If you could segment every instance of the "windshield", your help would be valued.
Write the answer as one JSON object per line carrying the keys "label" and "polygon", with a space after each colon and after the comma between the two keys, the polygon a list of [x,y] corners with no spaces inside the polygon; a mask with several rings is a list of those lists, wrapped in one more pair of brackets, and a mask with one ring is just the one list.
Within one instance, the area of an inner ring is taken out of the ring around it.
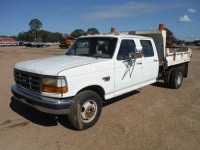
{"label": "windshield", "polygon": [[117,41],[117,38],[107,37],[84,37],[86,38],[81,38],[77,39],[71,47],[67,50],[66,55],[73,55],[86,56],[93,57],[108,58],[112,58],[112,56],[113,56]]}

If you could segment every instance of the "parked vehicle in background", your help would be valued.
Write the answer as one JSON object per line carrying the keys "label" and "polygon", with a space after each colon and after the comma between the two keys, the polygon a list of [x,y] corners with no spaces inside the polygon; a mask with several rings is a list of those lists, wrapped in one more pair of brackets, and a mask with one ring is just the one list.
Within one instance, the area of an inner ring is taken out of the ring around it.
{"label": "parked vehicle in background", "polygon": [[51,45],[49,43],[35,42],[27,42],[23,44],[27,47],[38,47],[36,48],[44,47],[48,47]]}
{"label": "parked vehicle in background", "polygon": [[5,46],[11,46],[11,43],[5,43]]}
{"label": "parked vehicle in background", "polygon": [[2,47],[6,45],[4,43],[0,43],[1,48]]}
{"label": "parked vehicle in background", "polygon": [[35,108],[40,111],[52,114],[62,115],[67,114],[70,122],[73,127],[78,130],[83,130],[91,127],[96,124],[101,114],[102,108],[102,102],[153,83],[154,83],[159,79],[164,80],[164,83],[167,87],[176,89],[181,86],[183,78],[186,78],[188,74],[188,64],[191,60],[192,50],[188,47],[166,47],[166,31],[161,28],[158,30],[138,31],[118,32],[113,32],[102,35],[85,36],[78,38],[63,56],[59,56],[37,60],[33,60],[17,63],[14,67],[14,78],[16,83],[11,86],[11,90],[15,99],[30,106]]}
{"label": "parked vehicle in background", "polygon": [[17,42],[2,42],[1,41],[0,46],[18,46],[20,44]]}
{"label": "parked vehicle in background", "polygon": [[19,46],[24,46],[28,43],[24,41],[19,41]]}
{"label": "parked vehicle in background", "polygon": [[73,43],[75,39],[72,37],[67,37],[60,40],[60,42],[59,47],[62,48],[66,49],[70,47]]}

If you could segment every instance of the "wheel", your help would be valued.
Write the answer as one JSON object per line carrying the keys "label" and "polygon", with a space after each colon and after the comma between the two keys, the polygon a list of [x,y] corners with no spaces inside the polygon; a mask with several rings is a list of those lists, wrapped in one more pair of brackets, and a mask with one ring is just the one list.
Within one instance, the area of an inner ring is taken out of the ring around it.
{"label": "wheel", "polygon": [[181,86],[183,78],[183,74],[181,69],[177,68],[173,70],[171,75],[170,82],[171,88],[177,89]]}
{"label": "wheel", "polygon": [[171,86],[170,81],[171,73],[173,70],[174,69],[169,69],[168,71],[167,69],[164,75],[164,84],[166,88],[170,88]]}
{"label": "wheel", "polygon": [[76,129],[77,130],[84,130],[89,128],[96,124],[101,114],[102,108],[102,101],[100,97],[96,92],[89,90],[85,91],[83,91],[78,94],[74,97],[74,102],[71,107],[69,115],[68,115],[70,123],[71,123],[72,127]]}

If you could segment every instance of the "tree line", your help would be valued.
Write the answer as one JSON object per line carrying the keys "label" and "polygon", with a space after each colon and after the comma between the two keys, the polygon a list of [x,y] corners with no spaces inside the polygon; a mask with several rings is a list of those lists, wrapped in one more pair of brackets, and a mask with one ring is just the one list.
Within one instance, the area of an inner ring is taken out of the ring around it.
{"label": "tree line", "polygon": [[18,42],[19,41],[34,42],[57,42],[64,37],[63,36],[61,33],[57,32],[53,33],[45,30],[41,30],[37,32],[37,35],[36,35],[31,31],[24,32],[20,32],[17,37]]}
{"label": "tree line", "polygon": [[[8,36],[17,40],[18,41],[36,42],[58,42],[62,39],[71,36],[69,37],[77,38],[84,35],[92,35],[99,34],[99,31],[95,28],[90,28],[86,31],[85,31],[82,29],[76,29],[70,34],[63,34],[59,32],[52,32],[44,30],[41,30],[42,26],[42,22],[40,20],[36,19],[32,19],[29,23],[29,27],[31,28],[27,31],[25,32],[21,32],[17,35],[19,36]],[[165,29],[167,32],[167,37],[168,41],[177,41],[176,37],[173,34],[173,32],[166,28]],[[199,41],[193,41],[194,44],[199,43]],[[7,36],[0,36],[3,37],[9,37]]]}
{"label": "tree line", "polygon": [[44,30],[41,30],[42,26],[42,22],[40,20],[36,19],[32,19],[29,23],[30,30],[26,32],[20,32],[17,37],[18,42],[19,41],[36,42],[58,42],[62,39],[70,36],[74,38],[77,38],[83,35],[92,34],[90,35],[99,34],[99,31],[95,28],[89,28],[86,32],[82,29],[77,29],[73,31],[70,35],[68,34],[64,34],[57,32],[52,32]]}
{"label": "tree line", "polygon": [[45,30],[41,30],[42,26],[42,22],[40,20],[36,19],[32,19],[29,23],[30,30],[24,32],[20,32],[17,36],[10,36],[0,35],[0,37],[8,37],[13,38],[17,41],[35,42],[58,42],[62,39],[71,36],[69,37],[77,38],[83,35],[88,35],[88,34],[92,35],[99,34],[99,31],[95,28],[90,28],[86,31],[85,31],[82,29],[76,29],[70,34],[63,34],[59,32],[52,32]]}

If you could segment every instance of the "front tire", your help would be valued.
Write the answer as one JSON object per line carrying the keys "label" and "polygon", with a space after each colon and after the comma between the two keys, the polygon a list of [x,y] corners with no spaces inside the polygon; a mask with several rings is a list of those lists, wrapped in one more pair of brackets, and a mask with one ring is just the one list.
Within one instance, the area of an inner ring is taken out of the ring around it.
{"label": "front tire", "polygon": [[96,92],[89,90],[85,91],[83,91],[78,94],[74,97],[74,102],[71,107],[70,110],[70,112],[68,116],[69,118],[69,120],[72,126],[73,127],[77,130],[84,130],[89,128],[96,124],[101,114],[102,108],[102,102],[101,98]]}
{"label": "front tire", "polygon": [[181,86],[183,78],[183,74],[181,69],[177,68],[175,68],[172,72],[170,82],[171,88],[177,89]]}

